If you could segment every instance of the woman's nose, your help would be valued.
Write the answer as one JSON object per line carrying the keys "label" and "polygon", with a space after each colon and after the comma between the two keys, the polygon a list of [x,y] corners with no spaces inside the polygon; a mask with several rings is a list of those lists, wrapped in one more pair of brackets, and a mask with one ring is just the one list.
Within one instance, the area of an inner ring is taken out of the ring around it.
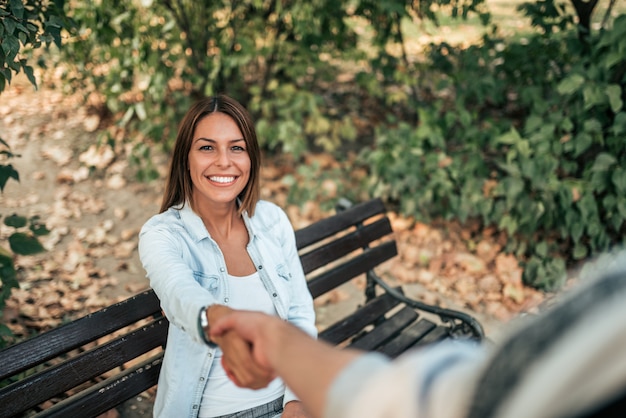
{"label": "woman's nose", "polygon": [[218,154],[217,164],[220,166],[229,166],[230,164],[230,157],[227,151],[220,151]]}

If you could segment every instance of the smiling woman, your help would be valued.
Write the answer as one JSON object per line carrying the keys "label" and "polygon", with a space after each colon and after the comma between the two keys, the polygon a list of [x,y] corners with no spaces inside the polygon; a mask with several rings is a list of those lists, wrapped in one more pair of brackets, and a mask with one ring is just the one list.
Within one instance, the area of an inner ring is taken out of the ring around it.
{"label": "smiling woman", "polygon": [[[300,403],[279,378],[260,390],[250,390],[238,386],[254,387],[254,380],[269,373],[252,362],[246,342],[233,333],[227,333],[214,342],[208,339],[210,326],[233,309],[255,310],[278,316],[296,325],[312,336],[316,336],[314,309],[296,247],[294,231],[284,211],[272,203],[259,200],[260,152],[253,121],[245,108],[232,98],[223,95],[201,100],[190,108],[180,125],[160,213],[148,220],[139,234],[139,254],[151,285],[161,302],[162,308],[170,323],[167,344],[154,409],[154,417],[182,416],[207,418],[240,416],[242,410],[256,417],[307,417]],[[234,356],[222,359],[222,351],[215,343],[234,352]]]}

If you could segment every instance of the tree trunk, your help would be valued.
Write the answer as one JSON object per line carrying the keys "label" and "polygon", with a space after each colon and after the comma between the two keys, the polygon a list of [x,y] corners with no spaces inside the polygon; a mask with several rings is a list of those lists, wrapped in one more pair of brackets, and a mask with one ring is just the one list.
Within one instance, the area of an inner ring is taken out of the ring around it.
{"label": "tree trunk", "polygon": [[598,2],[598,0],[571,0],[577,14],[579,22],[578,31],[580,41],[588,46],[589,36],[591,32],[591,18],[594,9]]}

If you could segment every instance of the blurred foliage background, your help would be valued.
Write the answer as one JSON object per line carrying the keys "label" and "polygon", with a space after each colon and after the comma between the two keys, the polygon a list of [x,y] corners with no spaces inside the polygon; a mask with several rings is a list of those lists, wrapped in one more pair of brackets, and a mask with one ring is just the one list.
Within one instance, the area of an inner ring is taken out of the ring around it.
{"label": "blurred foliage background", "polygon": [[[487,229],[506,236],[507,251],[515,254],[524,268],[524,281],[531,286],[552,291],[562,284],[566,271],[577,263],[623,242],[626,230],[626,6],[619,0],[550,0],[502,2],[494,0],[283,0],[199,1],[183,0],[85,1],[0,0],[0,94],[16,73],[24,72],[35,86],[39,77],[70,93],[84,92],[85,103],[108,122],[101,138],[102,144],[123,142],[130,146],[138,177],[146,182],[158,176],[151,162],[151,149],[170,150],[178,122],[193,100],[206,95],[226,92],[244,103],[254,115],[264,151],[269,156],[281,155],[297,167],[297,175],[284,178],[291,188],[290,198],[299,204],[315,199],[331,207],[336,196],[325,194],[324,182],[335,181],[338,194],[358,201],[377,195],[402,214],[424,222],[437,218],[461,221],[478,235]],[[316,153],[330,154],[341,164],[330,170],[306,157]],[[18,175],[4,159],[0,171],[0,185]],[[524,25],[506,19],[515,9],[525,17]],[[13,156],[3,140],[4,156]]]}

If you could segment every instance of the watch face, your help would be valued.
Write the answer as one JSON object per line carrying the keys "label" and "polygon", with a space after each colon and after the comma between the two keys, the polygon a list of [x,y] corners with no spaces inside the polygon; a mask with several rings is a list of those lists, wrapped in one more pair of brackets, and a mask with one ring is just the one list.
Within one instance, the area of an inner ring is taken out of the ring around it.
{"label": "watch face", "polygon": [[208,325],[208,319],[206,311],[206,309],[203,309],[201,312],[200,319],[201,317],[201,324],[203,327],[207,327]]}

